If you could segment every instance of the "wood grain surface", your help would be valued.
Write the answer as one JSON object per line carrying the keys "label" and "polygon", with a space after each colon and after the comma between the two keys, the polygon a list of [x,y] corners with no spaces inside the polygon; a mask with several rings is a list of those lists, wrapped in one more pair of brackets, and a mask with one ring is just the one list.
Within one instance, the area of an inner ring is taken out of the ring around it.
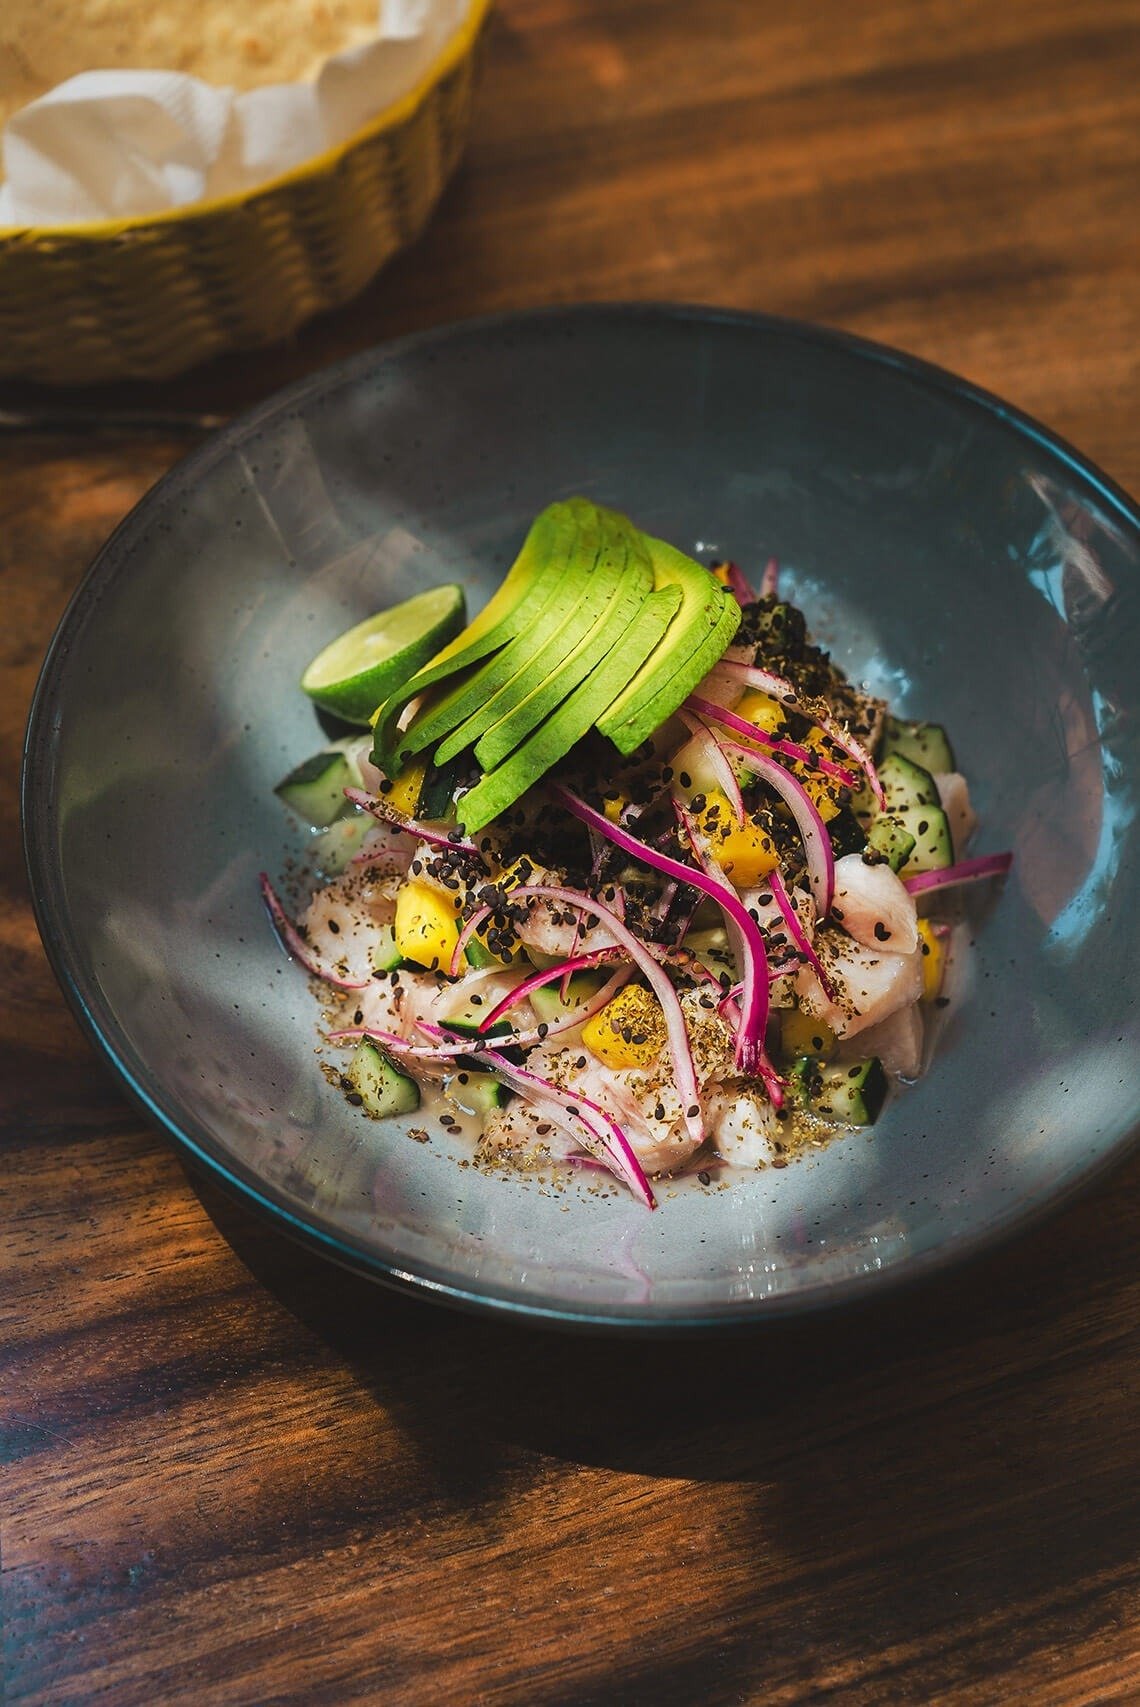
{"label": "wood grain surface", "polygon": [[[326,1268],[191,1185],[171,1151],[132,1113],[70,1019],[38,945],[19,852],[15,795],[22,727],[41,652],[85,564],[123,514],[181,451],[171,436],[71,434],[0,439],[0,573],[3,579],[0,806],[2,1493],[0,1545],[6,1700],[12,1703],[525,1703],[529,1707],[696,1703],[1095,1703],[1140,1701],[1140,1156],[1041,1230],[955,1276],[843,1316],[679,1346],[578,1340],[461,1317],[389,1295]],[[903,345],[1009,397],[1076,442],[1128,489],[1140,490],[1140,10],[1136,0],[808,0],[501,0],[489,38],[471,152],[425,238],[343,314],[308,329],[290,348],[233,359],[174,383],[83,396],[85,406],[231,411],[346,352],[414,327],[514,305],[618,297],[704,300],[813,318]],[[8,387],[0,406],[59,403],[43,393]]]}

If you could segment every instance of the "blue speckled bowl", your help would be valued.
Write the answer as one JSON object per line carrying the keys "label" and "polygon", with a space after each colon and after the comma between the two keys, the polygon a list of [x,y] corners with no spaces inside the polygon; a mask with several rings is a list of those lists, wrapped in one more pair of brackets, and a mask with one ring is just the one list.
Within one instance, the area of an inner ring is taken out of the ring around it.
{"label": "blue speckled bowl", "polygon": [[[272,399],[181,463],[135,510],[98,558],[61,623],[39,683],[29,729],[23,800],[29,863],[43,937],[70,1001],[133,1095],[184,1150],[289,1230],[359,1271],[456,1301],[594,1326],[678,1327],[742,1321],[832,1303],[980,1249],[1055,1203],[1122,1153],[1140,1121],[1140,722],[1140,514],[1106,479],[1039,427],[962,382],[882,348],[778,321],[661,308],[595,308],[460,325],[372,352]],[[727,1190],[667,1186],[654,1216],[630,1200],[481,1176],[435,1139],[426,1146],[357,1116],[322,1078],[313,1053],[316,1013],[303,976],[282,954],[261,911],[254,874],[299,851],[298,834],[271,792],[283,771],[318,744],[317,723],[295,682],[319,644],[375,608],[438,580],[464,579],[476,604],[501,575],[530,516],[554,497],[580,491],[625,509],[656,534],[754,566],[776,551],[822,636],[849,670],[950,727],[983,820],[977,849],[1015,848],[1016,870],[1003,889],[971,891],[972,987],[953,1007],[932,1071],[891,1105],[877,1127],[784,1169],[737,1176]]]}

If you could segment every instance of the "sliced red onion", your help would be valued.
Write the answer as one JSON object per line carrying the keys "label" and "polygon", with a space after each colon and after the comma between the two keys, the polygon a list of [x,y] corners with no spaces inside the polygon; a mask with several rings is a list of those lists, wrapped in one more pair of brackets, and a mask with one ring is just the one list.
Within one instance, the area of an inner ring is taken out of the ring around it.
{"label": "sliced red onion", "polygon": [[1013,861],[1012,851],[972,858],[938,870],[919,874],[903,879],[905,888],[913,895],[919,894],[1003,875],[1010,869]]}
{"label": "sliced red onion", "polygon": [[[406,1038],[379,1028],[360,1025],[342,1028],[326,1034],[326,1041],[333,1044],[339,1044],[366,1039],[379,1043],[387,1050],[426,1060],[454,1060],[457,1056],[472,1054],[471,1040],[456,1038],[446,1043],[427,1046],[416,1045]],[[445,1035],[441,1030],[440,1037]]]}
{"label": "sliced red onion", "polygon": [[778,598],[779,568],[779,560],[773,556],[769,558],[762,576],[759,595],[760,599]]}
{"label": "sliced red onion", "polygon": [[613,950],[601,950],[574,957],[551,968],[536,971],[504,996],[481,1020],[478,1029],[482,1035],[507,1012],[537,989],[557,979],[568,979],[577,971],[593,968],[613,957]]}
{"label": "sliced red onion", "polygon": [[260,890],[271,920],[284,947],[308,972],[334,987],[345,991],[368,988],[370,979],[355,980],[347,978],[341,973],[323,963],[308,944],[288,916],[266,873],[261,871],[258,878]]}
{"label": "sliced red onion", "polygon": [[[579,891],[547,885],[525,885],[512,891],[512,899],[538,898],[557,901],[564,906],[582,909],[604,921],[617,944],[624,949],[648,980],[662,1007],[673,1064],[675,1082],[684,1107],[687,1130],[697,1142],[703,1141],[699,1092],[684,1016],[672,984],[656,958],[613,912]],[[572,812],[578,806],[598,818],[617,845],[640,849],[640,843],[558,785],[555,791],[565,804],[573,800]]]}
{"label": "sliced red onion", "polygon": [[[757,925],[727,880],[683,863],[652,848],[611,823],[560,783],[551,791],[572,814],[598,830],[626,852],[665,875],[693,887],[715,900],[735,927],[745,991],[743,1022],[737,1035],[737,1063],[741,1071],[756,1074],[762,1053],[769,1003],[768,974],[763,940]],[[683,1100],[688,1100],[680,1082],[677,1086]],[[692,1065],[686,1039],[686,1055]]]}
{"label": "sliced red onion", "polygon": [[572,1154],[564,1158],[565,1162],[572,1167],[588,1171],[600,1171],[608,1174],[612,1172],[611,1168],[600,1158],[590,1154]]}
{"label": "sliced red onion", "polygon": [[563,1108],[585,1133],[587,1150],[599,1145],[615,1176],[624,1180],[637,1197],[650,1209],[656,1209],[656,1200],[638,1157],[621,1127],[598,1105],[585,1097],[565,1091],[550,1081],[515,1066],[496,1051],[488,1050],[485,1057],[496,1077],[523,1096],[536,1095]]}
{"label": "sliced red onion", "polygon": [[768,733],[735,712],[697,695],[691,695],[686,703],[699,713],[770,750],[820,773],[835,777],[843,786],[854,789],[860,785],[858,776],[809,748]]}
{"label": "sliced red onion", "polygon": [[449,976],[455,978],[459,975],[460,967],[467,944],[483,922],[492,915],[493,908],[488,905],[477,910],[466,922],[460,932],[449,963]]}
{"label": "sliced red onion", "polygon": [[788,680],[760,667],[722,658],[714,670],[766,693],[813,722],[843,751],[856,763],[863,772],[881,809],[886,808],[886,799],[873,760],[861,743],[825,711],[820,710],[815,702],[803,699]]}
{"label": "sliced red onion", "polygon": [[[749,972],[754,960],[750,952],[750,938],[741,929],[735,914],[726,909],[726,925],[736,957],[744,971],[742,995],[734,1014],[736,1044],[735,1057],[738,1070],[761,1076],[774,1107],[779,1108],[783,1105],[782,1083],[766,1055],[764,1044],[770,1001],[770,977],[765,946],[758,925],[741,903],[740,910],[759,941],[760,949],[758,960],[763,977],[762,1015],[758,1036],[753,1040],[752,999],[755,993],[749,986]],[[719,890],[739,901],[735,890],[708,850],[703,848],[698,838],[695,825],[689,814],[675,804],[675,811],[696,858],[700,861],[705,875]]]}
{"label": "sliced red onion", "polygon": [[678,713],[679,718],[690,732],[711,773],[716,776],[719,786],[730,802],[739,825],[743,826],[745,815],[744,803],[738,779],[727,756],[714,732],[699,717],[682,709]]}
{"label": "sliced red onion", "polygon": [[739,566],[734,561],[729,561],[722,565],[725,573],[725,580],[729,590],[741,608],[756,602],[756,596]]}
{"label": "sliced red onion", "polygon": [[446,849],[451,852],[483,857],[476,845],[460,836],[458,832],[448,833],[427,825],[415,818],[397,813],[395,809],[387,806],[383,795],[373,796],[360,789],[348,786],[344,791],[345,797],[380,821],[406,831],[428,844]]}
{"label": "sliced red onion", "polygon": [[746,753],[758,776],[778,793],[795,818],[803,843],[810,885],[819,917],[825,919],[830,911],[834,896],[835,862],[829,834],[817,807],[799,780],[783,766],[762,753],[750,754],[735,743],[725,743],[728,747]]}
{"label": "sliced red onion", "polygon": [[774,868],[768,875],[768,881],[790,935],[796,947],[811,967],[829,1001],[835,1004],[837,1000],[834,988],[802,926],[779,870]]}

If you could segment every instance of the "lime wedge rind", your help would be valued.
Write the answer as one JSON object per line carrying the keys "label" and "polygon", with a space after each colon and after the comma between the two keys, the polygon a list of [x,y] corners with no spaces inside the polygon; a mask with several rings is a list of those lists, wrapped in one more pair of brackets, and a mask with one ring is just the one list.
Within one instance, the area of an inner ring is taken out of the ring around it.
{"label": "lime wedge rind", "polygon": [[334,638],[309,664],[301,679],[301,688],[316,704],[349,722],[367,725],[379,705],[463,628],[466,618],[464,590],[455,583],[429,589],[370,617]]}

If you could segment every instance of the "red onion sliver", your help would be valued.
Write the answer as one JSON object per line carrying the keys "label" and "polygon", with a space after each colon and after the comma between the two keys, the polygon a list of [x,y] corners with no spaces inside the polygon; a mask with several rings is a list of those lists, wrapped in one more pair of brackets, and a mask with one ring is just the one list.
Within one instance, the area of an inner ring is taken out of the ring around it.
{"label": "red onion sliver", "polygon": [[286,950],[311,974],[334,987],[346,991],[367,988],[371,980],[350,979],[322,963],[289,918],[266,873],[260,872],[258,880],[263,899],[278,936]]}
{"label": "red onion sliver", "polygon": [[733,711],[695,695],[690,695],[687,704],[702,715],[782,756],[802,764],[820,773],[832,776],[844,786],[853,789],[859,787],[859,778],[849,770],[806,747],[770,734]]}
{"label": "red onion sliver", "polygon": [[[699,842],[694,822],[688,813],[675,804],[675,811],[691,847],[707,878],[714,886],[713,896],[725,910],[726,924],[738,962],[743,966],[743,988],[741,1001],[734,1016],[736,1042],[735,1057],[739,1070],[761,1076],[775,1108],[782,1107],[783,1099],[781,1082],[766,1057],[764,1042],[770,1004],[770,977],[765,946],[758,925],[736,895],[735,890],[712,856]],[[759,944],[759,954],[754,958],[762,977],[753,981],[754,959],[751,949],[751,936],[743,931],[737,913],[725,907],[725,894],[737,901],[740,913],[754,932]],[[756,1003],[757,985],[762,986],[762,1004],[758,1009]]]}
{"label": "red onion sliver", "polygon": [[573,957],[554,967],[534,972],[509,992],[482,1018],[478,1027],[479,1034],[483,1034],[507,1012],[537,989],[557,979],[569,979],[574,972],[595,967],[613,956],[613,950],[599,950],[587,954]]}
{"label": "red onion sliver", "polygon": [[379,1028],[360,1025],[342,1028],[326,1034],[326,1041],[333,1044],[339,1044],[366,1039],[379,1043],[387,1050],[427,1060],[452,1060],[458,1056],[472,1053],[471,1040],[457,1038],[452,1042],[427,1046],[416,1045],[406,1038]]}
{"label": "red onion sliver", "polygon": [[[743,1072],[756,1073],[763,1050],[763,1039],[768,1013],[768,977],[763,940],[757,925],[728,881],[683,863],[652,848],[612,823],[561,784],[553,786],[552,793],[572,814],[598,830],[626,852],[665,875],[686,884],[715,899],[737,930],[745,985],[744,1020],[737,1037],[737,1063]],[[678,1082],[678,1089],[684,1101],[687,1093]],[[686,1053],[691,1067],[686,1035]]]}
{"label": "red onion sliver", "polygon": [[762,753],[747,754],[747,750],[730,741],[726,746],[746,753],[760,778],[777,792],[794,816],[803,842],[810,884],[819,917],[824,920],[830,911],[834,896],[835,862],[829,834],[820,813],[800,781],[783,766]]}
{"label": "red onion sliver", "polygon": [[730,803],[736,816],[738,825],[743,826],[745,818],[744,804],[738,779],[716,735],[701,719],[682,708],[677,715],[690,731],[711,772],[715,773],[720,787]]}
{"label": "red onion sliver", "polygon": [[467,944],[483,922],[492,915],[493,908],[488,905],[477,910],[465,924],[459,934],[449,965],[449,977],[458,978],[461,963]]}
{"label": "red onion sliver", "polygon": [[1009,871],[1013,861],[1012,851],[972,858],[938,870],[914,875],[903,880],[905,888],[914,895],[1002,875]]}
{"label": "red onion sliver", "polygon": [[791,683],[778,675],[760,667],[722,658],[715,668],[717,672],[761,690],[815,723],[843,751],[856,763],[863,772],[880,808],[885,810],[886,800],[873,760],[861,743],[830,716],[799,696]]}
{"label": "red onion sliver", "polygon": [[835,991],[812,945],[804,931],[779,870],[774,868],[768,875],[768,881],[790,935],[796,947],[813,970],[827,999],[835,1005],[836,1001]]}
{"label": "red onion sliver", "polygon": [[[676,992],[657,959],[614,913],[589,896],[568,888],[543,885],[523,885],[512,891],[512,900],[530,898],[553,900],[573,908],[582,908],[604,921],[617,944],[624,949],[648,980],[662,1007],[673,1064],[674,1078],[684,1107],[687,1130],[696,1141],[703,1142],[699,1091],[685,1021]],[[623,847],[628,843],[639,849],[642,844],[581,802],[560,784],[554,791],[580,817],[577,806],[599,818],[610,838]]]}
{"label": "red onion sliver", "polygon": [[733,561],[728,561],[722,566],[725,572],[725,579],[729,590],[741,608],[756,602],[756,596],[739,566]]}
{"label": "red onion sliver", "polygon": [[759,595],[760,599],[778,598],[779,568],[779,560],[773,555],[768,560],[761,579]]}
{"label": "red onion sliver", "polygon": [[446,849],[451,852],[470,855],[483,859],[480,851],[474,843],[458,836],[458,832],[448,833],[424,824],[415,818],[403,815],[386,806],[383,796],[373,796],[358,788],[348,787],[344,791],[345,797],[352,803],[369,813],[379,821],[403,830],[430,845]]}

